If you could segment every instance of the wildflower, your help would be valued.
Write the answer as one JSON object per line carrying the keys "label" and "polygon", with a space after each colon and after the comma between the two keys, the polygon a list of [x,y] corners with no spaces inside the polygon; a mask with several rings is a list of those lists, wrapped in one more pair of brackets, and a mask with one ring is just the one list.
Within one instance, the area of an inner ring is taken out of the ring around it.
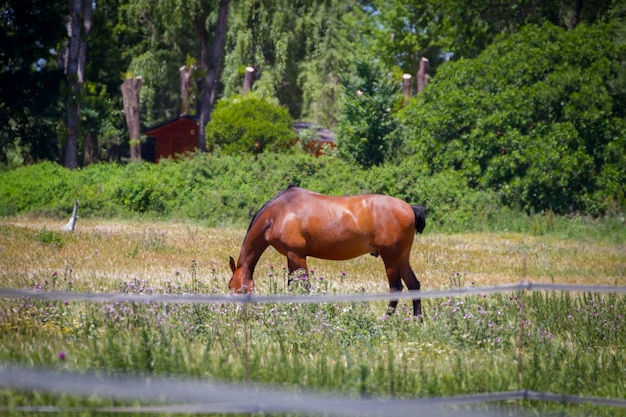
{"label": "wildflower", "polygon": [[65,360],[66,358],[66,353],[63,351],[62,351],[58,353],[58,358],[61,360]]}

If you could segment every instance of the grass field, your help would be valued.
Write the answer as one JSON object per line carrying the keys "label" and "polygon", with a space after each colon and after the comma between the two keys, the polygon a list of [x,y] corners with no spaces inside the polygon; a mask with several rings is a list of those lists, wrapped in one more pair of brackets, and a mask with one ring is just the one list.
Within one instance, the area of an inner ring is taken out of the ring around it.
{"label": "grass field", "polygon": [[[383,321],[386,303],[299,304],[253,305],[244,311],[239,304],[191,305],[117,304],[0,299],[0,362],[78,371],[204,377],[306,388],[356,396],[412,398],[526,389],[553,393],[626,399],[626,302],[623,295],[532,292],[523,294],[477,295],[463,298],[424,300],[425,322],[410,319],[410,302],[401,301],[395,316]],[[0,219],[0,287],[89,292],[162,293],[226,293],[229,276],[228,255],[237,256],[245,229],[211,229],[192,224],[79,220],[75,234],[60,234],[63,222],[34,218]],[[520,281],[612,285],[626,285],[626,253],[623,235],[567,238],[560,234],[475,233],[450,235],[427,233],[416,237],[411,262],[424,290],[515,283]],[[379,293],[388,291],[381,259],[367,256],[344,262],[309,260],[314,293]],[[255,276],[259,294],[286,292],[285,260],[270,248],[260,260]],[[42,405],[108,404],[103,400],[53,396],[4,390],[0,392],[0,402],[11,406]],[[553,415],[617,415],[625,410],[584,405],[572,406],[528,402],[523,405],[534,412]],[[251,341],[244,344],[243,317],[247,318],[246,336]],[[520,345],[520,310],[523,331]]]}

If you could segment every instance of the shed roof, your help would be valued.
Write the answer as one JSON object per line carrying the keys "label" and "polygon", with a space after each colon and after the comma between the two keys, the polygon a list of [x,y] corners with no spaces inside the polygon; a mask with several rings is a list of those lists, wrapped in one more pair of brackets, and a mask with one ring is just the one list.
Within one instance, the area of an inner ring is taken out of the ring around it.
{"label": "shed roof", "polygon": [[186,125],[193,124],[197,126],[199,122],[199,118],[196,116],[183,115],[166,121],[157,125],[143,129],[142,133],[147,136],[156,136],[163,132],[164,130],[173,128],[177,125]]}
{"label": "shed roof", "polygon": [[299,136],[300,132],[304,130],[314,130],[317,137],[317,141],[324,143],[335,143],[336,139],[336,135],[330,130],[310,122],[301,121],[297,121],[292,124],[293,129],[295,130],[297,135]]}

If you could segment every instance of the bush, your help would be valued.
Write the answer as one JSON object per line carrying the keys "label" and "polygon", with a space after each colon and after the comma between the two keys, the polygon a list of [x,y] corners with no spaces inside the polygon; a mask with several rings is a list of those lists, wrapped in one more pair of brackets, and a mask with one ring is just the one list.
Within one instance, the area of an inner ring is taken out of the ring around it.
{"label": "bush", "polygon": [[297,152],[293,154],[221,155],[203,153],[175,160],[165,160],[157,165],[146,163],[124,165],[112,164],[99,164],[76,170],[67,170],[55,164],[47,163],[24,167],[0,174],[0,205],[3,217],[34,213],[65,219],[70,215],[74,199],[80,200],[79,213],[80,217],[129,218],[139,217],[194,220],[208,226],[247,226],[255,213],[271,198],[290,184],[296,185],[329,195],[351,195],[367,193],[380,193],[395,196],[413,204],[427,206],[427,232],[508,231],[537,234],[562,232],[569,237],[582,236],[623,241],[623,214],[603,220],[577,216],[572,218],[558,217],[550,213],[526,216],[513,209],[503,207],[493,191],[472,189],[461,172],[450,170],[441,171],[431,175],[419,156],[408,158],[398,165],[386,164],[366,170],[335,157],[315,157]]}
{"label": "bush", "polygon": [[207,145],[212,150],[220,149],[224,153],[229,154],[248,153],[257,154],[269,151],[274,152],[287,150],[295,141],[295,134],[291,129],[292,120],[286,108],[278,106],[249,94],[243,98],[238,96],[228,99],[224,99],[219,102],[206,129]]}
{"label": "bush", "polygon": [[459,61],[442,65],[432,83],[403,113],[409,132],[409,152],[418,154],[434,174],[452,169],[461,173],[472,188],[496,191],[506,205],[532,212],[551,210],[557,213],[581,212],[595,214],[624,209],[623,185],[626,181],[626,144],[623,139],[626,126],[621,95],[611,86],[619,71],[621,53],[617,42],[613,42],[612,28],[606,25],[588,26],[580,25],[573,31],[546,25],[542,27],[529,26],[517,34],[501,36],[476,59]]}
{"label": "bush", "polygon": [[31,212],[35,211],[50,214],[55,213],[61,205],[67,205],[68,208],[72,206],[75,192],[79,185],[75,175],[57,164],[50,162],[44,162],[36,165],[23,167],[3,173],[0,188],[0,215],[13,215],[27,211]]}

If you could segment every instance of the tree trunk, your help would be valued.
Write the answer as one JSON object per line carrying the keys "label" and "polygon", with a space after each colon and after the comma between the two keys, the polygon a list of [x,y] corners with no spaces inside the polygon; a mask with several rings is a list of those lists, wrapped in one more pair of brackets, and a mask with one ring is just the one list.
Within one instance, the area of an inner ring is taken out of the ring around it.
{"label": "tree trunk", "polygon": [[226,35],[229,0],[220,0],[219,3],[218,17],[215,31],[207,58],[207,62],[200,63],[206,68],[206,74],[202,86],[202,96],[200,110],[200,120],[198,132],[198,147],[202,152],[207,150],[206,143],[205,130],[211,116],[217,95],[217,84],[221,76],[223,51],[225,42]]}
{"label": "tree trunk", "polygon": [[580,17],[582,10],[582,0],[576,0],[575,2],[573,14],[569,24],[569,29],[573,29],[577,26],[580,21]]}
{"label": "tree trunk", "polygon": [[403,74],[402,80],[402,88],[403,94],[405,101],[407,101],[411,98],[412,92],[411,83],[412,85],[412,78],[410,74]]}
{"label": "tree trunk", "polygon": [[98,151],[98,138],[96,134],[92,132],[88,131],[85,135],[83,150],[83,167],[97,162],[99,158]]}
{"label": "tree trunk", "polygon": [[182,105],[181,116],[190,115],[191,93],[191,81],[193,73],[196,68],[195,64],[191,66],[184,65],[179,68],[180,79],[181,85],[181,91]]}
{"label": "tree trunk", "polygon": [[69,41],[67,60],[65,67],[69,91],[67,110],[67,140],[65,145],[64,166],[74,170],[78,165],[78,142],[80,115],[80,99],[82,87],[84,80],[84,69],[86,57],[87,37],[91,27],[92,0],[70,0],[69,5],[68,33]]}
{"label": "tree trunk", "polygon": [[134,80],[130,78],[125,79],[121,87],[123,97],[124,111],[130,138],[130,152],[131,162],[137,162],[141,161],[140,132],[139,92],[142,84],[142,76],[137,76]]}
{"label": "tree trunk", "polygon": [[428,83],[428,76],[429,62],[427,58],[423,57],[421,58],[417,77],[417,93],[421,92],[426,86]]}
{"label": "tree trunk", "polygon": [[245,72],[244,82],[242,91],[242,95],[244,95],[251,90],[253,82],[255,69],[254,68],[249,66],[250,67],[246,67]]}

